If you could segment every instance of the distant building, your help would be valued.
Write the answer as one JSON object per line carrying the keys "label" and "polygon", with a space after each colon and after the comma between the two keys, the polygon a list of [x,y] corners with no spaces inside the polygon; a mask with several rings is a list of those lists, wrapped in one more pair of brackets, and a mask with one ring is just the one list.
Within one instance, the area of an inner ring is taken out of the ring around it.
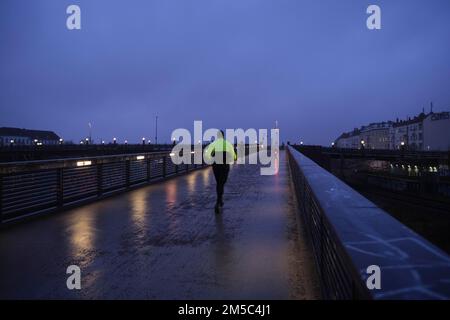
{"label": "distant building", "polygon": [[396,150],[404,148],[410,150],[435,151],[446,151],[450,150],[450,112],[445,112],[435,113],[431,112],[427,114],[423,112],[413,118],[402,120],[374,123],[343,134],[335,141],[335,145],[339,148],[343,148],[358,149],[362,147],[372,149],[387,149]]}
{"label": "distant building", "polygon": [[4,146],[13,144],[16,145],[32,145],[37,144],[50,145],[54,145],[60,143],[60,137],[55,133],[51,131],[33,130],[16,128],[8,127],[0,127],[0,146]]}
{"label": "distant building", "polygon": [[446,151],[450,150],[450,112],[441,112],[439,113],[432,113],[427,116],[423,121],[423,150],[435,150]]}
{"label": "distant building", "polygon": [[407,148],[411,150],[424,150],[423,139],[424,135],[423,122],[426,117],[431,114],[422,113],[417,116],[411,119],[399,121],[398,119],[393,125],[390,132],[390,149],[399,149],[403,147]]}
{"label": "distant building", "polygon": [[360,135],[360,130],[358,129],[354,129],[354,130],[350,132],[344,133],[337,139],[335,143],[336,147],[340,148],[351,149],[356,149],[360,148],[360,140],[361,142]]}
{"label": "distant building", "polygon": [[360,136],[360,143],[364,142],[364,147],[371,149],[390,149],[390,131],[392,126],[392,122],[387,122],[373,123],[367,126],[363,126],[360,131],[361,131]]}

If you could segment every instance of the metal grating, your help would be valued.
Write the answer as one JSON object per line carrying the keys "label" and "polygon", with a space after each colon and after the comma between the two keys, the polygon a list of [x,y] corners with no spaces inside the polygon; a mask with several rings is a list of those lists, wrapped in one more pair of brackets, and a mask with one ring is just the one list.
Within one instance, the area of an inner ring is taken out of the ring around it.
{"label": "metal grating", "polygon": [[141,160],[135,160],[130,162],[130,184],[133,184],[143,182],[147,180],[147,169],[148,165],[147,161],[145,159]]}
{"label": "metal grating", "polygon": [[50,207],[55,206],[57,201],[57,173],[53,170],[45,170],[28,173],[21,173],[3,177],[2,182],[2,192],[1,196],[2,208],[2,215],[7,217],[11,216],[15,216],[19,214],[34,210],[41,210]]}
{"label": "metal grating", "polygon": [[86,196],[90,196],[97,192],[97,171],[96,167],[89,166],[91,167],[84,167],[68,168],[63,170],[63,200],[66,201],[77,200]]}
{"label": "metal grating", "polygon": [[[5,165],[1,167],[0,184],[0,222],[7,222],[14,219],[44,211],[53,210],[70,204],[117,191],[126,189],[134,185],[151,182],[159,178],[187,172],[188,165],[175,166],[167,152],[148,154],[94,157],[88,160],[82,159],[38,161],[40,163],[26,162],[15,163],[9,166]],[[205,165],[197,165],[198,169]]]}

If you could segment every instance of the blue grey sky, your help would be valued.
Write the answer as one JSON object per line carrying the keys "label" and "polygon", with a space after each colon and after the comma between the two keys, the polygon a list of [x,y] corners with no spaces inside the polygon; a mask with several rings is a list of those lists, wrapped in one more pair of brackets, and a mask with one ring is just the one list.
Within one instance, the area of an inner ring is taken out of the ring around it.
{"label": "blue grey sky", "polygon": [[[66,139],[77,141],[88,134],[88,121],[93,123],[94,139],[139,141],[142,136],[154,138],[155,116],[159,115],[159,139],[168,141],[172,130],[181,127],[191,129],[195,120],[204,120],[204,127],[235,128],[271,128],[278,119],[282,140],[327,145],[342,132],[367,123],[411,116],[429,108],[430,101],[434,102],[435,110],[450,110],[450,0],[339,0],[34,0],[0,0],[0,125],[53,130]],[[371,31],[366,28],[366,8],[371,4],[380,5],[382,12],[382,30]],[[66,7],[74,3],[81,7],[82,30],[69,31],[66,27]]]}

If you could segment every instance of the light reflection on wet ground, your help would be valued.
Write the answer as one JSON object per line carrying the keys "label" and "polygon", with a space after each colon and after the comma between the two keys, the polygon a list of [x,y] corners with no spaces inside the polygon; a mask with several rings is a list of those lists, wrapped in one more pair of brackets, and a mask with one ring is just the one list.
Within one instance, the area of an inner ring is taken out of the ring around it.
{"label": "light reflection on wet ground", "polygon": [[[285,160],[282,153],[279,174],[275,176],[261,176],[258,165],[233,165],[225,192],[223,214],[215,215],[213,209],[215,201],[215,182],[210,168],[198,171],[60,214],[50,215],[3,230],[0,234],[0,298],[91,298],[194,299],[286,299],[319,298],[312,257],[305,243],[302,230],[298,223]],[[66,287],[66,267],[72,264],[79,265],[82,271],[82,290],[70,292]]]}

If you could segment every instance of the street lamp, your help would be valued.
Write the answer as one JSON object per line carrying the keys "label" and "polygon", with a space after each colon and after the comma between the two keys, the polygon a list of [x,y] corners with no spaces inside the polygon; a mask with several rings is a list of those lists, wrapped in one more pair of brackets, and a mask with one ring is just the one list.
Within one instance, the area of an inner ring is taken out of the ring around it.
{"label": "street lamp", "polygon": [[61,137],[59,140],[60,145],[61,144],[63,144],[63,139]]}
{"label": "street lamp", "polygon": [[144,136],[142,139],[142,144],[145,145],[145,142],[146,140]]}
{"label": "street lamp", "polygon": [[365,141],[362,139],[360,142],[360,149],[365,149]]}
{"label": "street lamp", "polygon": [[113,140],[113,144],[116,144],[117,142],[117,140],[114,136]]}
{"label": "street lamp", "polygon": [[126,140],[124,142],[126,146],[128,144],[128,140]]}

